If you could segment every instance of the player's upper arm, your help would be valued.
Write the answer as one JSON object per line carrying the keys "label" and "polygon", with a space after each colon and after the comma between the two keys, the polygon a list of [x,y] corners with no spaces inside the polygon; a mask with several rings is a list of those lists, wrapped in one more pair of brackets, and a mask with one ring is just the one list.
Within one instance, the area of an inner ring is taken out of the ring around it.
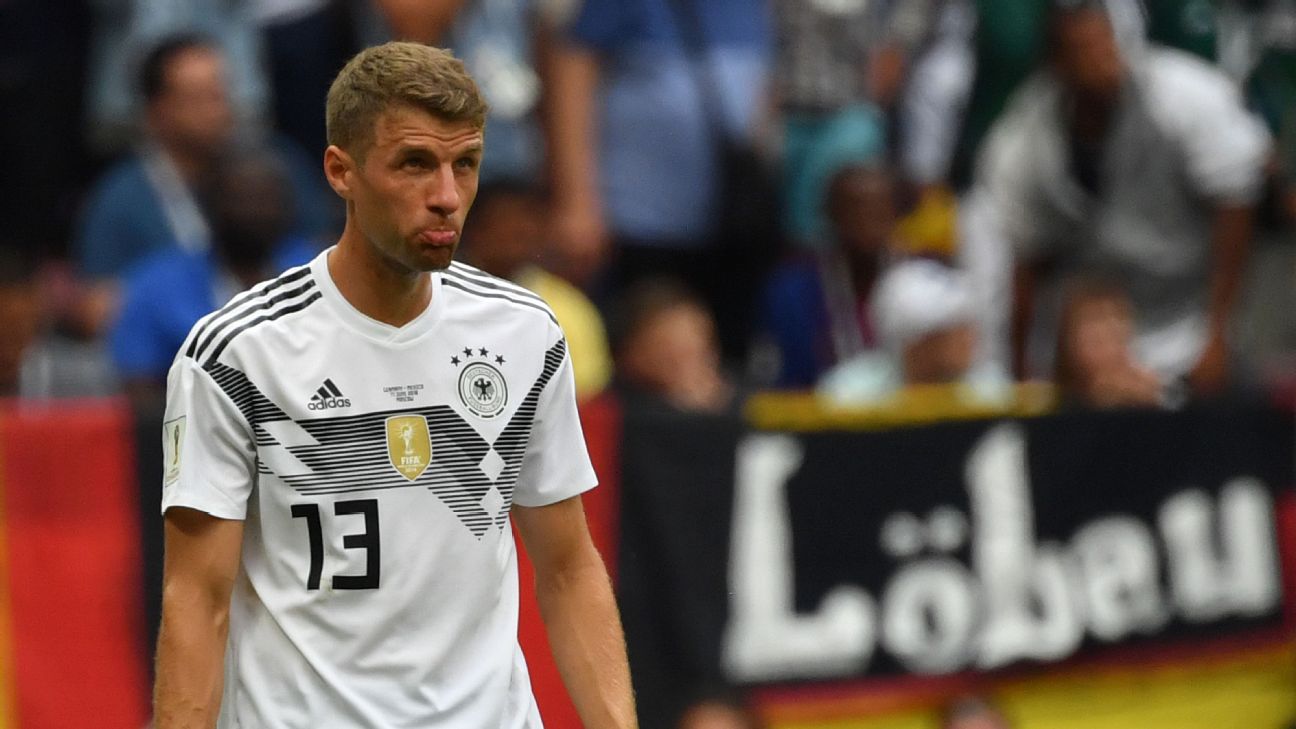
{"label": "player's upper arm", "polygon": [[205,607],[223,610],[227,607],[240,561],[244,521],[222,519],[188,508],[173,508],[166,513],[165,522],[164,590],[171,605],[188,610]]}
{"label": "player's upper arm", "polygon": [[1222,205],[1250,205],[1259,197],[1263,181],[1263,170],[1270,148],[1270,137],[1262,122],[1245,107],[1240,93],[1232,81],[1216,69],[1198,59],[1170,51],[1163,51],[1153,56],[1156,83],[1149,85],[1149,106],[1163,128],[1176,136],[1183,152],[1186,172],[1197,193]]}
{"label": "player's upper arm", "polygon": [[216,380],[193,359],[181,353],[172,366],[167,383],[167,403],[163,429],[164,474],[162,507],[164,512],[173,507],[189,507],[225,519],[243,519],[256,476],[254,443],[250,425],[231,397]]}
{"label": "player's upper arm", "polygon": [[582,502],[578,495],[554,503],[536,507],[515,506],[511,512],[527,553],[535,568],[537,579],[558,574],[578,563],[584,557],[594,554]]}

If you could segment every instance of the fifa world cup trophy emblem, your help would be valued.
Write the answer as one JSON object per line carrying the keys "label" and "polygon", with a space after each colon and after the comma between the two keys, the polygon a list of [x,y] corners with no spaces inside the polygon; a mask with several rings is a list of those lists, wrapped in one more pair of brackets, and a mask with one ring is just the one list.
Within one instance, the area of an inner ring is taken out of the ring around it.
{"label": "fifa world cup trophy emblem", "polygon": [[407,424],[402,427],[400,431],[400,436],[404,443],[404,454],[407,456],[414,454],[413,446],[414,430],[412,426]]}

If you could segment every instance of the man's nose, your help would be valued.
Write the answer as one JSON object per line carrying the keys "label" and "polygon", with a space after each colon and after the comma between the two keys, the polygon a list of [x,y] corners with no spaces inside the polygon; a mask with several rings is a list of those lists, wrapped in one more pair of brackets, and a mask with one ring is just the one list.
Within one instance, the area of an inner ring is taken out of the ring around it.
{"label": "man's nose", "polygon": [[431,176],[425,204],[428,209],[443,216],[448,216],[456,212],[461,205],[461,201],[454,171],[450,164],[443,164],[438,166],[436,173]]}

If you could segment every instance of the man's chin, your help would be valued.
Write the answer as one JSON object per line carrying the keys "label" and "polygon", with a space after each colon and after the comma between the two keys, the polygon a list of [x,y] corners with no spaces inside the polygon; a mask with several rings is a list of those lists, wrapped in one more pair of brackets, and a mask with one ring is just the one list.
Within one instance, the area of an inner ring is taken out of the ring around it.
{"label": "man's chin", "polygon": [[455,251],[455,247],[450,246],[423,251],[420,257],[420,270],[427,272],[443,271],[451,265]]}

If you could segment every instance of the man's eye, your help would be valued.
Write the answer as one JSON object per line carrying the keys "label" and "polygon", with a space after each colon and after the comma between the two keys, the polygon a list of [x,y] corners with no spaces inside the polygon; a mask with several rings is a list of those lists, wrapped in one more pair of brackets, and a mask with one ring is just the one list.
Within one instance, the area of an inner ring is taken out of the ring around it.
{"label": "man's eye", "polygon": [[470,157],[465,157],[457,160],[455,164],[458,168],[466,170],[476,169],[477,163],[477,159]]}
{"label": "man's eye", "polygon": [[424,169],[426,166],[425,162],[421,159],[417,158],[410,158],[403,161],[401,166],[405,169],[416,170]]}

